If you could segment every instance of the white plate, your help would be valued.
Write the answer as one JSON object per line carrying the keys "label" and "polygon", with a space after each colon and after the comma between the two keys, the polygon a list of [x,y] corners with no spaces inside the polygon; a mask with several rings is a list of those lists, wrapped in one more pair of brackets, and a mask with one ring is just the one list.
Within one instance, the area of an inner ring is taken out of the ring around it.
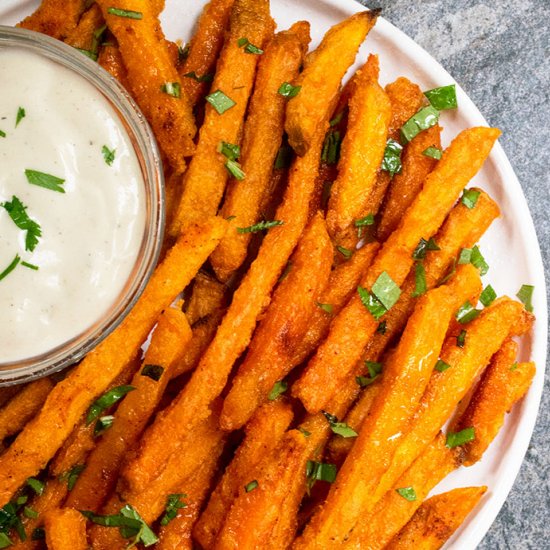
{"label": "white plate", "polygon": [[[532,433],[543,388],[547,334],[547,311],[543,265],[536,235],[526,201],[519,183],[501,146],[497,143],[484,167],[471,184],[484,188],[499,204],[503,215],[492,226],[481,241],[481,248],[491,268],[486,278],[499,294],[514,296],[522,284],[535,284],[534,302],[537,319],[533,332],[521,341],[521,360],[531,359],[537,363],[538,371],[529,393],[520,405],[508,417],[504,427],[480,463],[470,468],[462,468],[449,476],[435,489],[436,493],[456,487],[488,484],[489,490],[476,510],[449,542],[449,547],[469,550],[476,547],[485,535],[506,499],[521,465]],[[424,90],[456,82],[424,49],[384,19],[379,19],[358,56],[357,68],[370,52],[379,54],[381,66],[381,82],[385,84],[402,75],[418,83]],[[287,28],[296,20],[304,19],[312,22],[312,46],[316,45],[326,30],[333,24],[364,8],[352,0],[272,0],[272,13],[280,29]],[[188,39],[204,1],[167,0],[162,18],[164,30],[170,39]],[[459,107],[457,111],[443,113],[441,120],[444,145],[463,128],[488,124],[461,88],[457,86]],[[0,24],[15,24],[36,7],[38,0],[3,0],[0,9]]]}

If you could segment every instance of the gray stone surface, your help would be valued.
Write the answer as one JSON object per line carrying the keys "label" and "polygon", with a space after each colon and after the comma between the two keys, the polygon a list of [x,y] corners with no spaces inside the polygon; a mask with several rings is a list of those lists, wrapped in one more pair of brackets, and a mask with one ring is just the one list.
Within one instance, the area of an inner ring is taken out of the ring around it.
{"label": "gray stone surface", "polygon": [[[426,49],[446,68],[461,85],[491,124],[503,130],[502,144],[519,178],[531,209],[543,255],[547,280],[550,280],[550,172],[549,166],[550,118],[550,0],[375,0],[360,0],[369,8],[382,7],[384,16]],[[550,548],[550,474],[549,443],[550,397],[548,393],[550,369],[547,365],[545,390],[534,434],[525,460],[508,500],[479,548],[485,550]]]}

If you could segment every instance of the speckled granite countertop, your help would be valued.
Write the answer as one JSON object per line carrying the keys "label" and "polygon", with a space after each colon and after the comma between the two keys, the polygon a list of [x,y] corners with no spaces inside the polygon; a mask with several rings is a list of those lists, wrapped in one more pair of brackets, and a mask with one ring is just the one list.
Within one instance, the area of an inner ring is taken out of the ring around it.
{"label": "speckled granite countertop", "polygon": [[[550,179],[548,145],[550,138],[550,0],[367,0],[358,0],[369,8],[381,7],[385,17],[427,50],[448,70],[470,96],[490,124],[503,129],[502,144],[523,187],[534,221],[542,251],[547,282],[550,278]],[[506,503],[479,548],[485,550],[550,548],[550,462],[549,443],[550,397],[548,392],[550,365],[547,365],[546,384],[537,423],[525,461]]]}

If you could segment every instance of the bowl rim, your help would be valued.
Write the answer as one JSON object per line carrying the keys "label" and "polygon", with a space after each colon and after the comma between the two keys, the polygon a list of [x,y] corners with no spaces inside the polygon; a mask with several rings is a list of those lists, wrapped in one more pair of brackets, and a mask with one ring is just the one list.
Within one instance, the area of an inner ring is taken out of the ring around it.
{"label": "bowl rim", "polygon": [[26,50],[55,62],[83,78],[101,94],[116,114],[133,147],[141,171],[145,198],[145,225],[141,244],[133,269],[115,301],[96,322],[90,324],[88,329],[53,349],[39,355],[14,362],[0,363],[0,387],[29,382],[57,372],[77,362],[98,345],[121,324],[141,295],[152,274],[160,255],[165,226],[165,202],[164,175],[160,152],[153,133],[138,105],[122,85],[96,62],[77,49],[46,35],[26,29],[0,25],[0,50],[11,47]]}

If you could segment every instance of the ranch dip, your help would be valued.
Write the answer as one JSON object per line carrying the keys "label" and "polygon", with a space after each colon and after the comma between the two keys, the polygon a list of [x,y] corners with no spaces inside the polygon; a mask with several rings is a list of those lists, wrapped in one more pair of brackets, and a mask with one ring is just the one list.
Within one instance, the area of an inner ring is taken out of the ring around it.
{"label": "ranch dip", "polygon": [[117,115],[103,96],[81,76],[62,66],[24,49],[7,47],[0,49],[0,270],[0,364],[20,361],[44,354],[78,336],[102,319],[115,303],[131,275],[142,243],[145,227],[145,193],[143,177],[132,145]]}

